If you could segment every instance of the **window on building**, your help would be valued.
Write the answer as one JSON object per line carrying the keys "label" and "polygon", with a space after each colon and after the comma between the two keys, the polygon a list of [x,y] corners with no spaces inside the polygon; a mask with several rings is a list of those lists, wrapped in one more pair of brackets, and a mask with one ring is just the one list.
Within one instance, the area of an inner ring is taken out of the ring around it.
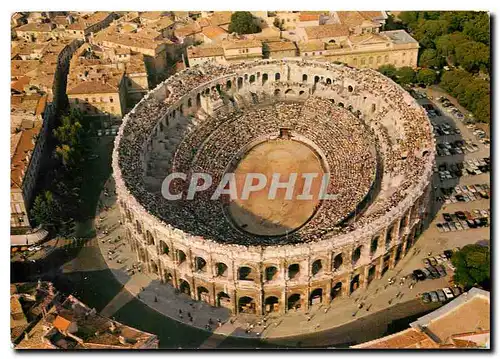
{"label": "window on building", "polygon": [[111,103],[113,103],[113,101],[114,101],[112,97],[109,98]]}

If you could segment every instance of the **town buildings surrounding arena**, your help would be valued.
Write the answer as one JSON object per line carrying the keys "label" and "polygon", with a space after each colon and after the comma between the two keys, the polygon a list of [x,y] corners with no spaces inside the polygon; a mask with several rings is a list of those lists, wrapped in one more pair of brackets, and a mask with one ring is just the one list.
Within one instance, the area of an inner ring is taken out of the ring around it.
{"label": "town buildings surrounding arena", "polygon": [[58,292],[51,282],[44,282],[40,281],[36,283],[19,283],[11,284],[11,340],[16,349],[151,349],[158,348],[158,340],[156,336],[122,324],[114,320],[102,316],[71,295],[64,296]]}
{"label": "town buildings surrounding arena", "polygon": [[[187,24],[184,31],[190,29],[189,36],[193,36],[192,42],[199,41],[200,45],[189,47],[187,53],[190,65],[211,61],[222,63],[229,63],[236,60],[245,61],[254,58],[264,58],[305,57],[334,62],[341,62],[355,67],[376,69],[383,65],[391,64],[397,67],[409,66],[415,68],[417,63],[419,45],[405,30],[382,31],[387,15],[384,11],[342,11],[330,12],[326,11],[308,12],[291,11],[281,12],[261,12],[253,12],[259,26],[263,27],[263,32],[267,30],[281,30],[278,38],[263,39],[261,34],[244,35],[239,39],[226,33],[221,27],[202,27],[210,22],[211,16]],[[227,46],[224,41],[239,42],[243,39],[264,41],[264,45],[260,50],[255,46],[240,47],[240,54],[253,53],[253,56],[243,56],[235,57],[225,53]],[[281,24],[280,29],[276,29],[275,22]],[[218,34],[209,37],[205,34],[209,30],[210,34]],[[180,33],[185,28],[181,27],[176,32]],[[198,29],[201,36],[196,36]]]}

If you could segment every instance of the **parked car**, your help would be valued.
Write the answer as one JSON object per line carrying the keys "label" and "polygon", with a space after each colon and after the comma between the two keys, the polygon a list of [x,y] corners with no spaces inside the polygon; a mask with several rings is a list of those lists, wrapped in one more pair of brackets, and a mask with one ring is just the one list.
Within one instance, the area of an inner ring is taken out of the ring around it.
{"label": "parked car", "polygon": [[429,257],[431,258],[428,258],[430,265],[430,266],[434,266],[437,265],[438,262],[437,261],[434,257]]}
{"label": "parked car", "polygon": [[427,266],[431,265],[429,259],[430,258],[424,258],[422,261],[425,266]]}
{"label": "parked car", "polygon": [[413,273],[414,278],[418,281],[422,281],[426,279],[426,275],[425,274],[422,270],[418,269],[416,270],[414,270]]}
{"label": "parked car", "polygon": [[443,252],[445,256],[449,259],[451,259],[451,258],[453,255],[453,251],[451,250],[446,250]]}
{"label": "parked car", "polygon": [[438,272],[441,278],[442,277],[446,276],[446,271],[443,265],[442,264],[435,267]]}
{"label": "parked car", "polygon": [[424,274],[426,278],[432,278],[432,276],[430,272],[427,268],[424,268],[420,270],[424,273]]}
{"label": "parked car", "polygon": [[431,277],[432,279],[436,279],[440,278],[439,272],[433,267],[431,266],[432,267],[427,267],[428,271],[431,273]]}
{"label": "parked car", "polygon": [[454,297],[453,293],[450,288],[447,287],[442,289],[447,299],[453,299]]}
{"label": "parked car", "polygon": [[439,298],[436,292],[435,291],[431,291],[430,293],[429,291],[429,295],[431,299],[431,302],[436,303],[434,302],[439,302]]}
{"label": "parked car", "polygon": [[446,302],[447,300],[447,298],[444,292],[442,291],[444,290],[439,289],[437,290],[436,291],[439,301],[440,302]]}
{"label": "parked car", "polygon": [[455,297],[459,296],[462,292],[461,288],[459,287],[452,287],[450,288],[452,292]]}
{"label": "parked car", "polygon": [[423,303],[429,303],[431,302],[431,298],[430,294],[426,292],[421,295],[421,299]]}

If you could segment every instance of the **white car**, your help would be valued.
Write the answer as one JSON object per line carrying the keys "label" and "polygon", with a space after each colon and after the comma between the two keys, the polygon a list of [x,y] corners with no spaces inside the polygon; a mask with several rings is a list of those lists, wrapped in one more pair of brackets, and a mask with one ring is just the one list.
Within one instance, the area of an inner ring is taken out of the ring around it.
{"label": "white car", "polygon": [[450,288],[442,288],[443,291],[447,299],[453,299],[454,297],[453,293]]}

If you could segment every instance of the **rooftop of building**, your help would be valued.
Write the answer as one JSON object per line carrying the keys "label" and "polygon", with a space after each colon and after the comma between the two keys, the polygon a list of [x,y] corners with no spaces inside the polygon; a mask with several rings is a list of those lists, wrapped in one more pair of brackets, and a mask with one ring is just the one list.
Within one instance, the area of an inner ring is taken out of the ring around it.
{"label": "rooftop of building", "polygon": [[400,332],[354,346],[352,348],[379,349],[385,348],[399,349],[422,348],[426,349],[435,348],[468,348],[482,346],[489,342],[490,326],[490,293],[481,289],[473,288],[469,291],[464,293],[447,304],[411,323],[409,328]]}
{"label": "rooftop of building", "polygon": [[230,40],[226,40],[221,42],[222,45],[225,50],[232,49],[258,48],[262,48],[262,43],[260,40],[254,39],[232,39]]}
{"label": "rooftop of building", "polygon": [[190,58],[196,58],[207,57],[222,56],[224,55],[224,51],[222,47],[218,46],[198,46],[194,47],[189,47],[187,51],[189,59]]}
{"label": "rooftop of building", "polygon": [[396,44],[406,44],[410,43],[417,44],[418,46],[418,42],[410,35],[405,31],[403,30],[393,30],[389,31],[385,31],[381,33],[387,36]]}
{"label": "rooftop of building", "polygon": [[340,37],[349,35],[349,26],[342,24],[327,24],[323,25],[307,27],[304,29],[307,35],[307,39],[318,39],[334,37]]}
{"label": "rooftop of building", "polygon": [[275,41],[273,42],[269,42],[268,41],[267,46],[270,52],[286,51],[295,50],[296,50],[296,46],[293,42],[287,41]]}

